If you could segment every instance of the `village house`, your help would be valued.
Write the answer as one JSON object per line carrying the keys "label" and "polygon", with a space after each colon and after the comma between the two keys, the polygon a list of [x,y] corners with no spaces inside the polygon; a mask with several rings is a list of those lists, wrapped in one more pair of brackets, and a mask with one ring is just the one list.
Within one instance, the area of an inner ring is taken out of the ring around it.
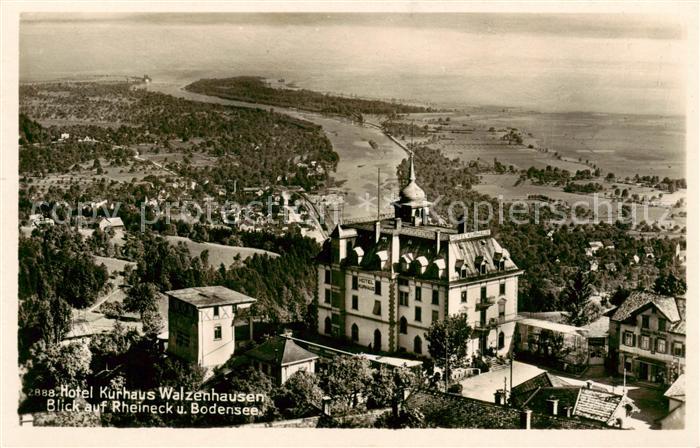
{"label": "village house", "polygon": [[475,335],[468,345],[468,354],[508,354],[517,316],[518,278],[522,273],[512,260],[508,251],[495,240],[488,230],[469,233],[463,223],[456,228],[434,225],[430,218],[430,205],[423,190],[417,185],[414,165],[411,157],[408,184],[401,190],[399,200],[394,203],[394,217],[384,215],[375,220],[339,225],[334,229],[318,257],[318,332],[347,340],[372,349],[391,352],[405,351],[423,355],[429,354],[425,334],[433,323],[454,314],[467,313]]}
{"label": "village house", "polygon": [[115,230],[124,228],[124,223],[120,217],[103,217],[98,224],[99,230],[106,231],[110,229],[114,229]]}
{"label": "village house", "polygon": [[671,384],[685,369],[685,298],[664,296],[644,291],[635,291],[615,310],[610,319],[609,342],[609,353],[618,373],[630,375],[640,380],[663,384]]}
{"label": "village house", "polygon": [[256,299],[221,286],[210,286],[206,287],[195,287],[165,292],[168,298],[168,353],[205,367],[214,367],[224,363],[233,355],[236,345],[237,323],[243,322],[248,331],[247,340],[252,339],[252,321],[247,312]]}
{"label": "village house", "polygon": [[685,374],[681,374],[663,395],[668,401],[668,414],[657,421],[660,429],[685,429]]}
{"label": "village house", "polygon": [[592,421],[609,426],[623,428],[628,426],[628,419],[632,413],[640,410],[626,394],[619,395],[600,389],[588,381],[585,386],[569,384],[555,376],[545,372],[514,387],[512,391],[512,403],[515,407],[529,409],[536,413],[567,418],[577,417],[583,420]]}
{"label": "village house", "polygon": [[315,374],[315,365],[319,357],[296,344],[289,335],[281,335],[272,337],[260,345],[245,353],[245,357],[249,359],[251,364],[264,374],[271,377],[277,385],[284,384],[295,372],[304,371],[310,374]]}
{"label": "village house", "polygon": [[52,218],[45,217],[41,214],[31,214],[28,220],[31,227],[52,226],[56,224]]}

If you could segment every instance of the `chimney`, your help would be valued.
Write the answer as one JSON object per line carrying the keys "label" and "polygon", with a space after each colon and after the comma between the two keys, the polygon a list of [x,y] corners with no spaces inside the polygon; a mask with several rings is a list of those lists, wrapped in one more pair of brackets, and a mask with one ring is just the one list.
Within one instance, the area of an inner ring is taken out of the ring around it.
{"label": "chimney", "polygon": [[438,230],[436,232],[436,254],[440,252],[441,244],[440,237],[441,239],[441,232],[442,231]]}
{"label": "chimney", "polygon": [[327,416],[331,416],[331,403],[332,399],[328,396],[324,396],[323,398],[322,396],[322,413]]}
{"label": "chimney", "polygon": [[464,215],[459,218],[457,228],[458,233],[463,234],[461,233],[466,233],[468,232],[467,227],[467,217],[468,216]]}
{"label": "chimney", "polygon": [[375,243],[377,243],[379,241],[381,233],[381,223],[380,221],[376,221],[375,224]]}
{"label": "chimney", "polygon": [[551,397],[547,400],[547,409],[550,415],[556,416],[558,413],[558,405],[559,401],[557,398]]}
{"label": "chimney", "polygon": [[402,227],[402,221],[400,217],[396,217],[394,223],[395,221],[395,228],[396,230],[400,230]]}
{"label": "chimney", "polygon": [[571,406],[565,406],[563,409],[565,416],[568,418],[572,417],[572,411],[573,411]]}
{"label": "chimney", "polygon": [[527,429],[527,430],[531,429],[531,419],[532,411],[529,409],[523,409],[520,414],[520,425],[521,429]]}
{"label": "chimney", "polygon": [[504,394],[502,389],[498,389],[494,394],[494,401],[496,405],[503,405],[504,403]]}
{"label": "chimney", "polygon": [[586,388],[588,389],[592,389],[593,381],[591,380],[587,380],[586,383]]}

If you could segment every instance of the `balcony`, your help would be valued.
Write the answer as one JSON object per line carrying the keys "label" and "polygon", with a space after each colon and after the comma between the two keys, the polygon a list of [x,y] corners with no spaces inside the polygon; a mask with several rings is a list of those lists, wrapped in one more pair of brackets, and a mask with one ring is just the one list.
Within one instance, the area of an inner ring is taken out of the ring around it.
{"label": "balcony", "polygon": [[488,332],[497,327],[499,322],[499,318],[491,318],[487,321],[475,321],[473,325],[473,330],[477,332]]}
{"label": "balcony", "polygon": [[497,300],[495,296],[491,296],[491,297],[482,298],[481,301],[476,303],[476,309],[479,310],[486,309],[490,307],[495,304]]}

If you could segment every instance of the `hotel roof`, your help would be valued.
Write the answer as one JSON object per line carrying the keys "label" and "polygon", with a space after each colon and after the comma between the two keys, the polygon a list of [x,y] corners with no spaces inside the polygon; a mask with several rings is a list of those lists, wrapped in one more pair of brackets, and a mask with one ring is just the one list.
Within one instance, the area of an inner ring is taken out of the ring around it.
{"label": "hotel roof", "polygon": [[177,290],[173,290],[165,292],[166,295],[173,297],[193,305],[198,308],[202,308],[216,306],[234,304],[246,304],[256,302],[256,299],[222,286],[210,286],[206,287],[195,287]]}

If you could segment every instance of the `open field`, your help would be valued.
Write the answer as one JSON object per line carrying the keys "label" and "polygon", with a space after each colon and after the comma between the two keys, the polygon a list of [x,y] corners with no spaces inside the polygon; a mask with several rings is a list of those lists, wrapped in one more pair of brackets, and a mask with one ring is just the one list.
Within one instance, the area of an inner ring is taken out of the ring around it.
{"label": "open field", "polygon": [[[561,187],[546,185],[534,185],[528,181],[515,185],[519,176],[514,174],[483,174],[481,178],[481,183],[471,187],[481,193],[497,198],[501,197],[504,201],[527,200],[529,195],[543,195],[555,200],[566,202],[570,206],[583,206],[593,210],[598,203],[598,218],[604,220],[608,218],[608,207],[604,204],[610,204],[612,211],[613,217],[618,217],[617,210],[624,203],[614,198],[606,197],[609,191],[599,193],[597,198],[591,194],[568,193],[563,191]],[[680,190],[673,194],[664,194],[661,200],[657,200],[650,205],[635,204],[626,202],[630,207],[636,207],[637,213],[637,222],[646,221],[651,224],[655,222],[664,228],[671,228],[677,225],[684,228],[687,220],[678,214],[686,208],[671,208],[679,199],[685,197],[685,190]],[[630,188],[632,192],[645,192],[649,195],[658,195],[659,191],[647,188],[635,187],[623,184],[610,184],[609,187],[618,185]]]}
{"label": "open field", "polygon": [[[578,161],[595,163],[604,173],[613,172],[618,178],[648,175],[656,175],[660,177],[681,178],[687,177],[685,167],[685,122],[683,117],[675,116],[628,115],[591,113],[541,113],[516,109],[475,108],[449,114],[413,114],[411,118],[423,122],[439,117],[450,117],[450,123],[439,136],[451,139],[440,142],[445,150],[469,159],[478,156],[490,160],[495,156],[503,163],[516,165],[521,168],[538,167],[549,164],[570,170],[585,169],[585,163],[573,163]],[[522,132],[525,146],[532,144],[535,150],[548,148],[549,153],[538,153],[521,148],[509,147],[488,132],[490,126],[497,130],[515,128]],[[558,152],[564,160],[552,162],[552,152]],[[465,133],[455,133],[448,130],[468,131]]]}
{"label": "open field", "polygon": [[271,257],[278,257],[279,254],[255,248],[235,246],[227,246],[208,242],[201,243],[193,241],[188,238],[176,236],[165,236],[172,244],[184,243],[188,248],[192,256],[199,256],[203,251],[208,250],[208,255],[209,265],[215,267],[219,267],[222,263],[227,267],[233,263],[236,256],[240,256],[241,261],[256,254],[261,255],[267,255]]}

